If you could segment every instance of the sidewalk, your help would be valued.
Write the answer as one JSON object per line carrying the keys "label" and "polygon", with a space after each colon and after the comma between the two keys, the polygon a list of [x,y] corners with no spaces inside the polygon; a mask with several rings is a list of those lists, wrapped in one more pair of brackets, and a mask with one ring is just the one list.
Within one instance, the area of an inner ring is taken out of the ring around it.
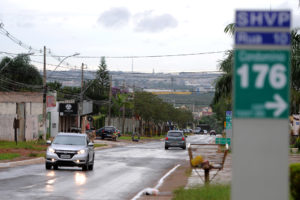
{"label": "sidewalk", "polygon": [[[158,196],[151,196],[143,195],[137,200],[171,200],[173,197],[173,191],[181,187],[190,188],[195,186],[204,185],[204,183],[198,175],[194,171],[189,176],[190,169],[189,160],[182,164],[179,168],[168,177],[167,177],[162,186],[158,188],[159,192]],[[221,170],[212,182],[212,184],[217,183],[226,184],[230,184],[232,175],[231,165],[232,163],[232,155],[228,153],[224,166],[223,170]],[[300,154],[290,154],[289,159],[289,163],[300,163]],[[200,175],[204,176],[203,170],[201,170]],[[210,175],[212,177],[215,172],[213,170]]]}

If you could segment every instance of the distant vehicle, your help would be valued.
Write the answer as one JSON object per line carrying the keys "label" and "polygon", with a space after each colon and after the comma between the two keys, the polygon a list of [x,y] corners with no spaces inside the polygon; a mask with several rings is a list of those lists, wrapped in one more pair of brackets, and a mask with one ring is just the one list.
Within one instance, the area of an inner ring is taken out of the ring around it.
{"label": "distant vehicle", "polygon": [[54,139],[52,143],[48,140],[47,143],[52,145],[48,147],[46,154],[45,168],[48,170],[52,167],[56,170],[60,166],[75,166],[82,167],[82,171],[89,170],[93,170],[94,160],[94,145],[86,134],[76,133],[59,133]]}
{"label": "distant vehicle", "polygon": [[166,151],[169,147],[179,147],[183,149],[186,149],[186,139],[183,132],[181,131],[175,130],[171,130],[170,132],[169,130],[165,139],[165,147]]}
{"label": "distant vehicle", "polygon": [[203,132],[201,134],[205,133],[204,132],[205,129],[206,130],[210,130],[210,125],[206,124],[199,124],[198,123],[197,128],[201,128],[199,129],[203,130]]}
{"label": "distant vehicle", "polygon": [[211,130],[210,133],[210,135],[216,135],[216,131],[215,130]]}
{"label": "distant vehicle", "polygon": [[207,130],[203,130],[203,134],[207,134],[209,132]]}
{"label": "distant vehicle", "polygon": [[109,138],[116,141],[119,134],[117,129],[113,126],[106,126],[101,128],[96,131],[96,137],[101,137],[101,139]]}
{"label": "distant vehicle", "polygon": [[201,131],[202,129],[198,127],[194,130],[194,134],[201,134]]}
{"label": "distant vehicle", "polygon": [[188,129],[184,129],[182,130],[184,134],[189,133]]}

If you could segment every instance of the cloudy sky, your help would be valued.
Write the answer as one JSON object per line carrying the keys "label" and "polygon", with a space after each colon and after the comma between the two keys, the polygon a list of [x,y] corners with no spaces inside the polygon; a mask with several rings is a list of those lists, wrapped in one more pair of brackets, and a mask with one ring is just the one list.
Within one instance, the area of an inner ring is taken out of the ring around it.
{"label": "cloudy sky", "polygon": [[[300,12],[298,0],[212,0],[208,1],[190,0],[88,0],[0,0],[0,21],[8,32],[24,44],[29,45],[36,49],[41,49],[45,46],[50,49],[52,54],[66,56],[79,52],[79,57],[67,59],[58,70],[78,67],[84,62],[90,70],[96,69],[101,56],[107,56],[107,62],[109,70],[131,71],[133,66],[133,71],[144,72],[154,72],[211,71],[218,70],[218,62],[225,57],[223,51],[233,48],[233,39],[223,31],[227,24],[234,22],[234,14],[236,9],[291,9],[293,16],[293,27],[300,27]],[[27,52],[27,50],[10,40],[7,36],[0,34],[0,51],[15,53]],[[200,53],[204,52],[219,52],[219,53],[188,56],[126,58],[134,56],[172,55]],[[36,53],[31,57],[37,67],[41,68],[42,57],[40,53]],[[47,63],[57,65],[60,61],[47,56]],[[55,66],[48,65],[48,69],[54,69]]]}

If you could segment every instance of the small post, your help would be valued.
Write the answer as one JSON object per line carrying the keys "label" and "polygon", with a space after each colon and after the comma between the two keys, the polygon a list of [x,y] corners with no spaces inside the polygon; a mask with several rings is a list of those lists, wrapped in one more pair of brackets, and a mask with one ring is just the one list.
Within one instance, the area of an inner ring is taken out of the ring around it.
{"label": "small post", "polygon": [[17,130],[19,127],[19,120],[15,118],[14,117],[14,121],[13,125],[14,129],[14,133],[16,145],[18,144],[17,135]]}
{"label": "small post", "polygon": [[209,172],[210,170],[208,169],[204,169],[205,177],[205,185],[208,185],[209,183]]}

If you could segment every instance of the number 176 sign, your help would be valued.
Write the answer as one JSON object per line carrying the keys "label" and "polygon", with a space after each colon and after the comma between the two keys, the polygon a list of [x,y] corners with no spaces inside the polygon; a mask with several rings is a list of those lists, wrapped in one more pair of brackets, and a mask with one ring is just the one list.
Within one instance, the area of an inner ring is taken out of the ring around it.
{"label": "number 176 sign", "polygon": [[288,116],[289,90],[289,50],[247,50],[239,49],[235,51],[234,89],[235,94],[234,97],[234,108],[235,110],[234,115],[238,118],[285,118]]}

